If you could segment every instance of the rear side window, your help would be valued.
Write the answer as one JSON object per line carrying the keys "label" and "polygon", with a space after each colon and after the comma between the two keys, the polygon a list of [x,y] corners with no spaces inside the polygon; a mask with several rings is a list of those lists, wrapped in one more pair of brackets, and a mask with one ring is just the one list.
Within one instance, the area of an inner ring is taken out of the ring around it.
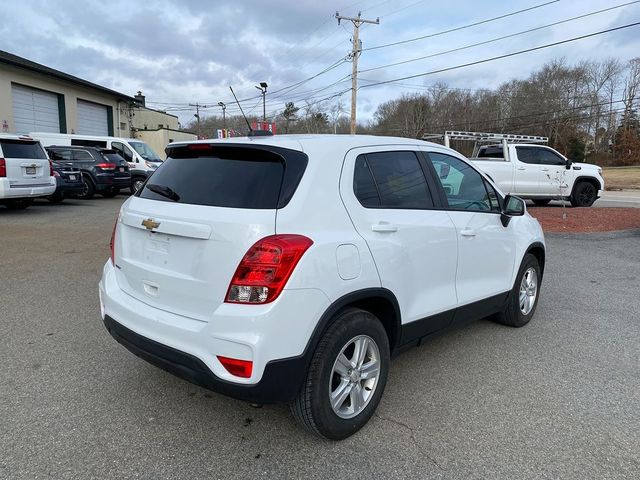
{"label": "rear side window", "polygon": [[[218,146],[206,144],[199,144],[195,146],[185,146],[167,149],[168,158],[154,173],[139,192],[139,197],[155,200],[207,206],[256,209],[271,209],[282,208],[292,196],[301,178],[307,163],[307,156],[301,153],[280,149],[264,150],[260,148]],[[292,152],[289,156],[285,152]]]}
{"label": "rear side window", "polygon": [[414,152],[382,152],[357,156],[354,174],[354,191],[357,198],[364,207],[371,208],[385,208],[418,209],[432,208],[433,204],[424,174],[418,158]]}
{"label": "rear side window", "polygon": [[73,159],[76,161],[80,161],[85,162],[94,160],[90,153],[86,151],[80,150],[76,151],[73,151]]}
{"label": "rear side window", "polygon": [[39,159],[47,159],[46,153],[38,141],[7,140],[1,140],[0,145],[2,149],[2,152],[5,158]]}
{"label": "rear side window", "polygon": [[478,158],[503,158],[504,156],[502,147],[489,146],[481,148],[478,154]]}
{"label": "rear side window", "polygon": [[72,155],[70,150],[48,150],[51,159],[54,160],[72,161]]}

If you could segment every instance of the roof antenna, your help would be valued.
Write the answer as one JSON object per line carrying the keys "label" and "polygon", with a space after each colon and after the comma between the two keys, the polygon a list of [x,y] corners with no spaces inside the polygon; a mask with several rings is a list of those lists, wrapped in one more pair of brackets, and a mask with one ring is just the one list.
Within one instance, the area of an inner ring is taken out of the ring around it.
{"label": "roof antenna", "polygon": [[253,130],[234,92],[231,86],[229,87],[240,110],[244,119],[247,124],[249,130],[248,135],[249,137],[260,136],[269,136],[273,135],[272,132],[263,130]]}

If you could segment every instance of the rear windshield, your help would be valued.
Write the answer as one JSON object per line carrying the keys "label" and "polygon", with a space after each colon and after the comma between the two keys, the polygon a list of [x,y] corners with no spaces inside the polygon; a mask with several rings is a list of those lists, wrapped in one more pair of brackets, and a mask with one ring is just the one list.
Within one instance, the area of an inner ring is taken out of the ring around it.
{"label": "rear windshield", "polygon": [[479,152],[477,158],[503,158],[503,151],[502,147],[495,147],[489,146],[491,147],[482,147]]}
{"label": "rear windshield", "polygon": [[102,154],[105,159],[114,163],[119,164],[125,163],[125,161],[123,157],[116,153],[105,153],[103,152]]}
{"label": "rear windshield", "polygon": [[2,148],[2,152],[5,158],[39,159],[47,159],[46,153],[38,141],[9,140],[0,140],[0,144]]}
{"label": "rear windshield", "polygon": [[[168,158],[153,174],[138,194],[142,198],[164,201],[208,206],[256,209],[275,209],[283,206],[282,194],[285,190],[292,194],[300,179],[306,165],[306,155],[296,152],[304,157],[304,165],[294,166],[280,154],[273,151],[258,148],[218,147],[199,144],[197,151],[186,147],[168,149]],[[285,175],[285,170],[299,173],[297,176]],[[291,181],[296,182],[292,189]]]}

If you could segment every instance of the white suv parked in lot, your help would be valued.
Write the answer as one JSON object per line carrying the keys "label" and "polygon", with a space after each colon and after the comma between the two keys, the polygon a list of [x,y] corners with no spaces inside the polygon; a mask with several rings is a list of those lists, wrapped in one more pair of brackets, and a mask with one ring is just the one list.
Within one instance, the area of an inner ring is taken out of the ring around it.
{"label": "white suv parked in lot", "polygon": [[[441,146],[411,139],[359,136],[278,136],[170,144],[167,159],[139,191],[124,203],[114,227],[111,259],[105,264],[99,288],[102,319],[113,337],[138,356],[185,379],[215,391],[255,403],[288,402],[294,415],[307,430],[331,439],[342,439],[357,431],[372,416],[385,387],[391,356],[448,328],[491,315],[504,324],[520,327],[529,322],[536,308],[545,260],[544,238],[539,223],[527,214],[522,199],[503,195],[459,153]],[[443,181],[457,186],[446,193]]]}
{"label": "white suv parked in lot", "polygon": [[6,134],[0,134],[0,203],[12,209],[20,209],[28,207],[34,198],[46,196],[53,194],[56,188],[56,182],[53,170],[47,155],[40,142],[30,137]]}

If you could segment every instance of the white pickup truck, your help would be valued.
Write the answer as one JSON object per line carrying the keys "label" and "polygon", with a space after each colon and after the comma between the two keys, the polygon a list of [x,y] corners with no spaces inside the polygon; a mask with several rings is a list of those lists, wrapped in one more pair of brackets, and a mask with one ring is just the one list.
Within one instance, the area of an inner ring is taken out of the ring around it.
{"label": "white pickup truck", "polygon": [[570,201],[574,207],[589,207],[597,200],[605,187],[601,168],[595,165],[583,163],[573,163],[554,149],[542,144],[547,142],[548,138],[522,135],[496,134],[469,132],[446,132],[444,138],[446,146],[452,140],[472,140],[476,142],[473,155],[471,159],[503,192],[513,194],[525,199],[530,199],[537,205],[547,205],[551,200],[563,198]]}

